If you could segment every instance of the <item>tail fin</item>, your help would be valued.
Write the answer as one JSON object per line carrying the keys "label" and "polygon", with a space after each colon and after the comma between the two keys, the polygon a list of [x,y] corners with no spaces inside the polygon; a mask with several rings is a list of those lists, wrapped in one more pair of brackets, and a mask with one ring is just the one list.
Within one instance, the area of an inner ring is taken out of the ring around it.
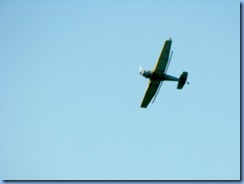
{"label": "tail fin", "polygon": [[183,72],[179,79],[178,86],[177,84],[177,89],[182,89],[184,86],[186,82],[188,74],[188,72]]}

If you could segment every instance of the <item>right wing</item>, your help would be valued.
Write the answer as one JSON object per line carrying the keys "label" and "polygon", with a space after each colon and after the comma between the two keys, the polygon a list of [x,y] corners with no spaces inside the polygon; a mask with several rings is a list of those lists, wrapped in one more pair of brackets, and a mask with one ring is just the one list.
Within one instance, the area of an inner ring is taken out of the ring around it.
{"label": "right wing", "polygon": [[169,57],[172,41],[171,39],[167,40],[166,40],[163,48],[157,63],[154,69],[154,73],[155,72],[159,74],[164,74],[166,69],[167,69],[167,66],[169,61]]}
{"label": "right wing", "polygon": [[146,108],[155,94],[158,88],[161,81],[157,80],[150,80],[150,82],[146,92],[144,96],[143,100],[141,104],[141,107]]}

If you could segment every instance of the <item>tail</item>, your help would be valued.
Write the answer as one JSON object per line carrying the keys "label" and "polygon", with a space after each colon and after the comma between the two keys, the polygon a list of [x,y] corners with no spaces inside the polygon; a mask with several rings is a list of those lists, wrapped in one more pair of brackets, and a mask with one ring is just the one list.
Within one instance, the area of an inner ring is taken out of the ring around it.
{"label": "tail", "polygon": [[184,86],[187,80],[188,72],[183,72],[179,79],[178,86],[177,84],[177,89],[182,89]]}

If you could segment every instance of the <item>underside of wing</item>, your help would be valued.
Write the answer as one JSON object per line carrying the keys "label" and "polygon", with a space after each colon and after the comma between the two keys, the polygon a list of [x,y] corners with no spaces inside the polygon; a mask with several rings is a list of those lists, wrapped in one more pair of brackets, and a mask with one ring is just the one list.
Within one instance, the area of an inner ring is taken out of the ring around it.
{"label": "underside of wing", "polygon": [[167,67],[169,60],[170,51],[171,47],[172,41],[171,39],[167,40],[166,40],[163,48],[157,63],[154,69],[154,73],[155,72],[159,74],[165,73],[165,71]]}
{"label": "underside of wing", "polygon": [[155,80],[151,80],[149,83],[149,85],[143,99],[142,104],[141,102],[141,107],[146,108],[152,99],[156,92],[159,86],[160,82],[161,81]]}

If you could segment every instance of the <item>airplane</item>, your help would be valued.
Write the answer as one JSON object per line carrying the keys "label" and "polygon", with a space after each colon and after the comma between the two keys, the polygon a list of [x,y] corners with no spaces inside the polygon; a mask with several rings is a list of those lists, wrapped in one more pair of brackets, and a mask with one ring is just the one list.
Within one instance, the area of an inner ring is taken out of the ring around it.
{"label": "airplane", "polygon": [[[171,37],[167,40],[166,40],[159,58],[157,63],[154,69],[150,71],[146,71],[144,70],[140,67],[139,71],[142,76],[149,79],[149,84],[141,104],[141,108],[147,108],[148,105],[154,96],[152,103],[154,102],[160,89],[161,85],[162,85],[163,81],[176,81],[178,82],[177,89],[182,89],[184,86],[187,80],[188,72],[185,72],[185,71],[181,74],[179,78],[171,76],[167,74],[166,74],[173,52],[173,50],[170,55],[170,52],[172,41]],[[188,81],[187,84],[189,84]]]}

